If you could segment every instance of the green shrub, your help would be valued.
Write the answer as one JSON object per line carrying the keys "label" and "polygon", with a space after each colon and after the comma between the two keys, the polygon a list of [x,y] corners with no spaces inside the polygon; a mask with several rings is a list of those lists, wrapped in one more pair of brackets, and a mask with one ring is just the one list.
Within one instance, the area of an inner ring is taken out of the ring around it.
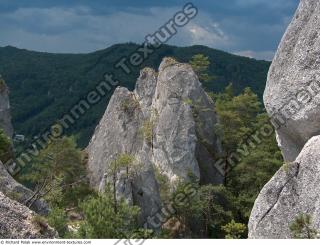
{"label": "green shrub", "polygon": [[32,223],[42,232],[46,231],[48,227],[48,224],[46,218],[40,215],[34,215],[32,219]]}
{"label": "green shrub", "polygon": [[47,218],[48,220],[49,225],[54,228],[58,232],[60,237],[64,237],[67,231],[67,223],[68,221],[67,216],[64,210],[60,208],[55,208],[53,209],[52,209]]}
{"label": "green shrub", "polygon": [[146,120],[143,124],[143,125],[141,129],[142,134],[145,141],[150,145],[151,145],[153,140],[153,136],[154,132],[153,133],[154,128],[154,124],[152,120]]}
{"label": "green shrub", "polygon": [[232,221],[224,226],[221,227],[221,228],[226,234],[225,238],[228,239],[238,239],[242,238],[245,233],[247,228],[246,225],[245,225],[241,223],[236,223],[233,219]]}
{"label": "green shrub", "polygon": [[[94,239],[131,238],[134,234],[139,228],[137,221],[138,216],[140,212],[139,208],[135,206],[131,206],[123,199],[118,201],[118,207],[116,212],[114,206],[114,202],[112,194],[110,190],[106,190],[105,194],[102,194],[97,197],[94,197],[87,200],[81,205],[85,219],[84,223],[79,230],[79,236],[83,238]],[[141,230],[139,232],[141,235]]]}
{"label": "green shrub", "polygon": [[157,181],[159,185],[160,193],[160,197],[163,202],[168,201],[170,198],[170,182],[168,177],[164,174],[163,173],[159,167],[155,167],[155,176]]}
{"label": "green shrub", "polygon": [[133,116],[134,112],[139,106],[139,102],[137,100],[129,98],[127,98],[121,102],[120,109],[129,115],[129,116]]}
{"label": "green shrub", "polygon": [[2,129],[0,129],[0,160],[5,163],[6,162],[12,157],[12,150],[10,141],[8,137],[7,137]]}

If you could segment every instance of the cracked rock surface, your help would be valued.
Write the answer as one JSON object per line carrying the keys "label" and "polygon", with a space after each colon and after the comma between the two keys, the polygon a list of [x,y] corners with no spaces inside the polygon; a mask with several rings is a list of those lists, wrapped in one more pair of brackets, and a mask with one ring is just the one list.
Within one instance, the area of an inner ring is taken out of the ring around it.
{"label": "cracked rock surface", "polygon": [[319,124],[320,118],[320,17],[320,0],[301,0],[299,7],[280,44],[278,50],[270,68],[266,87],[264,97],[265,106],[269,114],[273,119],[273,123],[277,129],[277,138],[284,157],[286,161],[294,161],[308,140],[312,137],[320,134],[320,128]]}
{"label": "cracked rock surface", "polygon": [[283,166],[263,189],[256,201],[250,218],[249,227],[249,237],[257,239],[276,239],[293,238],[289,228],[290,224],[294,221],[299,214],[309,214],[313,219],[315,228],[320,230],[320,136],[316,136],[310,139],[294,162]]}
{"label": "cracked rock surface", "polygon": [[286,163],[262,190],[256,201],[251,214],[249,225],[249,238],[292,238],[289,225],[301,214],[310,215],[314,221],[313,227],[320,230],[320,110],[320,0],[301,0],[295,15],[282,40],[270,69],[264,97],[265,105],[269,115],[273,119],[273,123],[276,128],[277,139]]}

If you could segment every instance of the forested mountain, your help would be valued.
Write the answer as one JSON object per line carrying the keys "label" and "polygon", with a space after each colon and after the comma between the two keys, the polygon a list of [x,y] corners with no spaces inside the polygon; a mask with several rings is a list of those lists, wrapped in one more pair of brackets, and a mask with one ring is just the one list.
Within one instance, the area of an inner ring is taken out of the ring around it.
{"label": "forested mountain", "polygon": [[[270,62],[260,61],[230,54],[203,46],[182,47],[164,46],[148,58],[145,63],[138,67],[129,75],[114,67],[120,57],[127,57],[139,47],[137,44],[128,43],[115,45],[106,49],[87,54],[56,54],[36,52],[9,47],[0,48],[0,72],[10,88],[10,97],[11,101],[14,127],[17,133],[26,135],[29,140],[40,133],[69,111],[72,107],[101,81],[105,73],[113,73],[117,79],[121,81],[121,85],[130,89],[134,87],[140,69],[146,66],[154,68],[158,67],[163,57],[168,56],[174,57],[181,62],[188,62],[193,55],[201,53],[209,57],[211,63],[208,74],[215,78],[205,84],[207,91],[221,92],[231,81],[234,85],[235,93],[239,93],[246,87],[250,87],[261,99],[265,84],[266,77]],[[105,110],[112,92],[106,98],[92,108],[71,128],[69,133],[76,134],[80,146],[86,146],[97,124]]]}

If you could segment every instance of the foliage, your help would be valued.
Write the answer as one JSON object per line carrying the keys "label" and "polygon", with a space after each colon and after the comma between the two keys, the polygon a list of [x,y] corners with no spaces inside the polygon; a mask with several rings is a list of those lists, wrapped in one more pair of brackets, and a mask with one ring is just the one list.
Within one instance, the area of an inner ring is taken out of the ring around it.
{"label": "foliage", "polygon": [[107,172],[106,175],[108,181],[107,186],[106,188],[110,188],[110,192],[111,190],[113,194],[113,202],[114,212],[117,213],[119,208],[118,198],[117,194],[116,185],[117,181],[122,177],[123,177],[120,172],[121,170],[125,169],[127,182],[128,181],[130,181],[132,177],[134,177],[139,170],[140,166],[136,162],[134,156],[127,154],[120,154],[116,159],[111,162]]}
{"label": "foliage", "polygon": [[246,229],[246,225],[240,223],[236,223],[233,219],[232,221],[224,226],[222,226],[222,229],[226,234],[225,238],[228,239],[241,239],[244,234],[247,228]]}
{"label": "foliage", "polygon": [[191,58],[190,63],[193,69],[197,75],[200,81],[204,82],[208,82],[209,81],[213,78],[209,76],[208,72],[210,64],[209,57],[206,56],[202,54],[196,54]]}
{"label": "foliage", "polygon": [[164,174],[159,167],[155,167],[155,177],[159,185],[160,197],[162,201],[163,202],[167,202],[169,199],[170,201],[170,181],[167,175]]}
{"label": "foliage", "polygon": [[[197,191],[195,195],[187,196],[187,199],[175,207],[177,211],[175,217],[183,224],[184,230],[181,235],[181,237],[199,237],[222,238],[221,225],[230,222],[233,216],[232,210],[234,209],[233,204],[234,202],[232,194],[223,186],[218,186],[210,185],[200,186],[194,182],[194,187]],[[181,193],[181,188],[184,188],[185,184],[180,183],[174,195]]]}
{"label": "foliage", "polygon": [[241,143],[246,139],[248,135],[253,132],[253,125],[258,122],[256,120],[257,116],[261,110],[261,104],[256,94],[254,94],[250,88],[246,88],[240,95],[236,96],[233,93],[233,86],[231,83],[225,90],[225,92],[214,96],[216,103],[216,110],[220,118],[220,122],[223,128],[224,135],[223,136],[223,142],[225,151],[228,152],[234,151],[240,143]]}
{"label": "foliage", "polygon": [[135,109],[139,106],[139,102],[136,100],[131,98],[127,98],[121,102],[120,106],[121,110],[127,113],[128,115],[133,116]]}
{"label": "foliage", "polygon": [[128,168],[132,165],[135,160],[134,156],[133,156],[129,154],[121,154],[113,161],[112,162],[110,168],[110,170],[112,174],[117,172],[122,168]]}
{"label": "foliage", "polygon": [[[260,61],[244,57],[237,56],[202,46],[195,46],[183,48],[164,45],[160,48],[140,67],[129,67],[133,70],[130,74],[126,74],[119,69],[115,69],[113,65],[118,62],[119,57],[127,57],[139,47],[135,44],[130,43],[115,45],[109,48],[88,54],[53,54],[36,52],[18,49],[11,47],[0,48],[0,72],[6,80],[10,90],[14,127],[17,132],[26,136],[29,144],[32,138],[47,129],[65,114],[69,112],[72,107],[101,81],[106,73],[112,74],[120,81],[120,85],[129,89],[133,89],[141,68],[148,66],[157,69],[163,57],[170,56],[181,62],[189,62],[192,57],[197,54],[204,54],[215,62],[209,66],[208,74],[215,77],[214,83],[208,82],[204,84],[208,91],[220,92],[232,81],[235,88],[235,94],[239,93],[246,87],[251,87],[261,98],[265,85],[266,77],[270,62]],[[76,124],[65,131],[69,135],[77,135],[77,140],[81,147],[86,147],[95,128],[104,112],[113,90],[112,90],[85,114],[78,119]]]}
{"label": "foliage", "polygon": [[312,219],[311,215],[307,214],[300,214],[290,226],[289,226],[294,238],[301,239],[314,239],[317,237],[318,233],[319,232],[315,229],[314,228],[312,223]]}
{"label": "foliage", "polygon": [[254,127],[257,122],[257,117],[261,109],[261,104],[258,99],[257,95],[252,92],[250,88],[246,88],[239,96],[235,96],[233,92],[233,87],[231,83],[225,90],[224,92],[217,95],[213,95],[216,102],[216,110],[219,116],[220,121],[214,130],[217,130],[217,128],[221,128],[222,135],[222,139],[223,147],[225,155],[225,164],[224,168],[225,172],[225,180],[227,184],[228,178],[228,169],[231,167],[229,161],[230,157],[233,153],[237,151],[238,147],[247,140],[250,135],[254,133]]}
{"label": "foliage", "polygon": [[[212,95],[216,102],[216,110],[220,119],[220,124],[216,126],[214,130],[219,132],[222,136],[224,152],[226,187],[231,192],[235,199],[234,203],[237,208],[236,214],[234,218],[236,222],[247,224],[255,200],[260,191],[263,187],[283,164],[283,159],[275,139],[275,135],[272,130],[269,135],[265,136],[261,133],[263,128],[273,128],[267,115],[262,109],[262,107],[257,96],[248,88],[238,95],[234,95],[234,89],[233,85],[229,85],[223,93]],[[239,156],[232,162],[229,157],[233,155]]]}
{"label": "foliage", "polygon": [[138,228],[140,229],[135,230],[131,236],[130,234],[130,238],[132,239],[134,238],[141,239],[151,239],[155,238],[155,232],[153,230]]}
{"label": "foliage", "polygon": [[[249,154],[245,155],[233,166],[228,169],[228,180],[225,186],[215,185],[199,185],[198,179],[190,177],[190,186],[195,190],[194,194],[186,197],[181,203],[173,203],[176,211],[173,218],[180,224],[179,229],[174,232],[163,230],[169,236],[188,238],[245,238],[247,231],[246,227],[253,204],[262,187],[281,166],[283,162],[281,154],[277,146],[273,132],[264,138],[259,135],[260,141],[255,143],[254,147],[247,146],[251,149]],[[262,110],[261,105],[257,97],[250,89],[246,89],[239,95],[234,95],[233,86],[229,85],[223,93],[213,95],[216,101],[217,111],[221,119],[219,126],[223,136],[223,142],[226,153],[236,152],[254,135],[270,123],[267,114]],[[130,214],[126,215],[132,217],[138,214],[128,210],[128,206],[123,206],[125,202],[114,195],[114,186],[109,184],[105,195],[92,198],[91,206],[85,208],[87,214],[78,235],[80,237],[111,237],[113,233],[117,237],[139,236],[143,237],[156,236],[151,231],[137,230],[139,226],[133,225],[128,228],[119,218],[112,226],[107,219],[99,220],[98,215],[113,217],[125,212]],[[131,155],[121,154],[111,163],[108,174],[114,184],[118,177],[119,171],[125,169],[128,178],[136,173],[135,160]],[[178,182],[175,192],[170,195],[168,180],[158,168],[155,175],[160,186],[161,199],[165,203],[176,198],[185,189],[186,183]],[[122,233],[118,233],[121,226]],[[98,223],[93,221],[98,219]]]}
{"label": "foliage", "polygon": [[[254,147],[247,144],[249,154],[241,157],[241,160],[229,172],[229,181],[228,186],[237,198],[241,223],[247,223],[255,200],[263,187],[283,164],[283,158],[277,144],[275,134],[274,133],[264,138],[260,133],[259,138],[262,141],[259,143],[254,141]],[[268,124],[271,127],[268,116],[263,112],[256,117],[256,122],[253,126],[254,131],[253,135],[258,135],[256,132],[261,132],[261,128]]]}
{"label": "foliage", "polygon": [[9,138],[7,137],[2,129],[0,129],[0,161],[2,161],[4,163],[8,161],[11,157],[12,155],[11,144]]}
{"label": "foliage", "polygon": [[43,231],[47,230],[48,226],[47,219],[44,217],[40,215],[34,215],[32,218],[32,222],[41,232],[45,232]]}
{"label": "foliage", "polygon": [[141,230],[138,230],[137,218],[139,214],[139,208],[135,206],[131,206],[123,199],[119,200],[118,205],[119,209],[115,213],[114,206],[114,202],[112,193],[110,189],[105,191],[105,193],[93,198],[88,199],[81,205],[85,219],[85,221],[80,230],[80,236],[83,238],[93,239],[110,238],[131,238],[135,232],[139,232],[139,234],[142,234]]}
{"label": "foliage", "polygon": [[[82,153],[77,148],[73,138],[64,137],[52,141],[47,148],[40,151],[39,155],[33,159],[31,168],[28,171],[23,177],[24,180],[31,182],[35,190],[35,194],[28,201],[27,203],[30,207],[34,201],[44,197],[53,207],[62,205],[62,202],[69,200],[76,203],[77,199],[73,200],[68,199],[68,195],[73,192],[75,188],[77,188],[86,182],[85,172],[85,168],[82,157]],[[81,196],[76,197],[81,199]]]}
{"label": "foliage", "polygon": [[68,222],[67,216],[64,210],[64,209],[55,207],[57,208],[55,208],[51,210],[49,215],[47,218],[49,225],[54,228],[58,233],[60,237],[64,237],[67,231],[67,220]]}
{"label": "foliage", "polygon": [[145,120],[141,129],[141,132],[145,141],[150,145],[152,144],[154,131],[154,122],[151,120]]}
{"label": "foliage", "polygon": [[[105,73],[114,73],[114,77],[121,81],[120,85],[133,89],[140,67],[135,67],[132,73],[128,75],[112,68],[119,56],[126,56],[136,50],[137,44],[114,45],[108,49],[85,55],[55,55],[21,50],[9,47],[0,49],[0,73],[4,74],[10,85],[14,124],[19,133],[25,134],[29,138],[44,130],[64,114],[76,103],[78,98],[84,97],[88,91],[94,89]],[[85,171],[82,154],[76,146],[74,139],[63,138],[53,142],[34,159],[26,177],[38,194],[35,198],[44,197],[53,208],[47,219],[62,233],[67,224],[64,209],[68,207],[80,208],[84,215],[83,224],[75,237],[82,238],[122,238],[137,237],[150,238],[156,235],[149,231],[140,228],[136,222],[139,211],[138,207],[131,206],[116,196],[112,185],[108,186],[105,194],[93,194],[86,182],[81,179]],[[222,136],[226,159],[233,152],[237,152],[240,146],[247,143],[256,132],[270,122],[260,103],[267,71],[270,63],[236,56],[201,46],[182,48],[163,46],[143,66],[157,67],[164,56],[171,56],[182,62],[188,62],[193,57],[195,70],[199,67],[198,71],[206,89],[216,92],[212,95],[216,103],[216,110],[220,118],[220,123],[213,129]],[[201,186],[195,182],[191,182],[197,192],[178,206],[175,216],[182,224],[181,237],[190,237],[231,238],[246,237],[243,225],[248,222],[248,218],[255,199],[261,189],[283,162],[273,134],[269,137],[263,138],[261,143],[250,149],[250,154],[243,156],[235,166],[226,166],[227,171],[225,187],[211,185]],[[76,137],[81,146],[86,146],[99,119],[104,112],[112,91],[78,120],[74,127],[67,130],[67,134],[77,133]],[[108,174],[114,182],[118,177],[119,170],[125,169],[129,179],[136,174],[140,167],[133,157],[123,153],[111,163]],[[168,189],[168,180],[159,172],[157,178],[162,190]],[[153,126],[150,122],[146,125],[146,138],[151,139]],[[125,110],[131,110],[132,103],[125,101],[121,108]],[[162,191],[162,200],[170,199],[169,192]],[[172,197],[184,187],[181,182]],[[207,76],[215,78],[214,82],[205,82]],[[0,154],[4,145],[0,135]],[[196,54],[207,54],[201,58],[196,59]],[[196,109],[196,103],[185,101]],[[294,230],[302,230],[300,225],[295,225]],[[230,80],[234,84],[226,87]],[[307,219],[302,222],[308,225]],[[212,64],[207,62],[214,60]]]}

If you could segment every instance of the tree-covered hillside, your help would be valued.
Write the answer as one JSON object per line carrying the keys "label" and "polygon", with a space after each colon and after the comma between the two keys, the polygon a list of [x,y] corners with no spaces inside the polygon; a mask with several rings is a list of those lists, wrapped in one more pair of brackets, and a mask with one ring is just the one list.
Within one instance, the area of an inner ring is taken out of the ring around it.
{"label": "tree-covered hillside", "polygon": [[[209,70],[209,76],[215,78],[205,84],[207,90],[217,92],[222,91],[231,81],[237,94],[246,87],[250,87],[261,98],[265,84],[266,76],[270,63],[237,56],[202,46],[182,47],[164,46],[148,58],[145,63],[138,67],[129,75],[114,67],[119,58],[128,56],[137,49],[138,45],[132,43],[115,45],[107,49],[87,54],[55,54],[35,52],[9,47],[0,48],[0,72],[8,84],[10,91],[14,128],[17,133],[26,135],[29,140],[43,131],[66,113],[82,98],[102,80],[105,73],[114,73],[115,77],[121,81],[121,85],[132,89],[139,74],[139,70],[146,66],[157,68],[164,56],[171,56],[182,62],[188,62],[194,54],[204,54],[209,57],[211,64]],[[94,129],[105,110],[109,99],[112,93],[92,108],[71,128],[69,133],[76,134],[79,144],[85,147]]]}

